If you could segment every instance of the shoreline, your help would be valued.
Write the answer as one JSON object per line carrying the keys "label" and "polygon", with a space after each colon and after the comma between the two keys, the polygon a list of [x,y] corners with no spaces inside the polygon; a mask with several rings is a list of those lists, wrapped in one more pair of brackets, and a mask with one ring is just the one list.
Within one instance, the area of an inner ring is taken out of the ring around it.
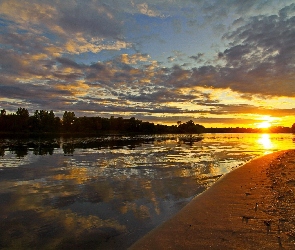
{"label": "shoreline", "polygon": [[177,214],[147,234],[132,245],[129,249],[294,249],[295,243],[295,150],[277,152],[257,158],[234,170],[221,178],[211,187],[203,193],[196,197]]}

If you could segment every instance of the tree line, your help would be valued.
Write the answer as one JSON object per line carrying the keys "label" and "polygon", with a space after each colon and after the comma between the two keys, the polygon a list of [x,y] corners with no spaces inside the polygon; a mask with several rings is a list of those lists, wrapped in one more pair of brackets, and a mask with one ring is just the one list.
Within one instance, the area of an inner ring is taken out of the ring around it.
{"label": "tree line", "polygon": [[98,117],[76,117],[75,112],[65,111],[62,118],[55,115],[53,111],[37,110],[31,116],[26,108],[19,107],[15,113],[7,114],[5,109],[0,110],[0,133],[4,133],[38,134],[50,133],[83,134],[95,134],[118,133],[144,133],[148,134],[165,133],[194,133],[198,134],[203,133],[259,133],[263,132],[280,133],[295,133],[295,123],[290,127],[283,127],[279,126],[269,128],[266,132],[264,129],[254,128],[206,128],[202,125],[196,124],[191,120],[183,123],[179,120],[176,125],[170,125],[172,126],[151,123],[136,119],[133,117],[127,119],[111,116],[110,118]]}
{"label": "tree line", "polygon": [[15,113],[7,114],[5,109],[2,109],[0,115],[0,133],[20,133],[39,134],[46,133],[89,134],[118,133],[202,133],[205,131],[205,127],[195,123],[191,120],[184,123],[179,122],[175,125],[170,126],[166,125],[155,124],[150,122],[144,122],[133,117],[126,119],[119,117],[115,118],[113,115],[109,118],[99,117],[76,117],[75,112],[65,111],[61,118],[55,115],[53,111],[37,110],[31,116],[26,108],[19,107]]}

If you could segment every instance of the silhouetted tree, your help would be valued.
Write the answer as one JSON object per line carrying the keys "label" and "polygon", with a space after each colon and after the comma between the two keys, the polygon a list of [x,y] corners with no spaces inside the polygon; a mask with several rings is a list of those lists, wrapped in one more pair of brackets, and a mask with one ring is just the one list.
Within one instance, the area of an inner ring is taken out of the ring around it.
{"label": "silhouetted tree", "polygon": [[87,117],[83,116],[85,117],[76,118],[75,121],[74,128],[75,132],[84,133],[95,133],[101,130],[102,127],[101,122],[101,118],[99,117]]}
{"label": "silhouetted tree", "polygon": [[29,113],[27,109],[23,108],[20,107],[16,112],[16,115],[12,115],[12,117],[10,117],[12,121],[12,130],[15,132],[24,132],[28,130],[29,126],[28,122],[29,120]]}
{"label": "silhouetted tree", "polygon": [[63,130],[66,132],[73,132],[74,128],[74,124],[76,119],[75,114],[76,113],[72,112],[65,111],[63,115],[62,123],[63,127]]}
{"label": "silhouetted tree", "polygon": [[31,117],[30,118],[30,127],[31,131],[36,132],[57,132],[59,131],[60,123],[60,118],[56,118],[54,112],[51,110],[50,112],[43,110],[37,110],[33,113],[35,114]]}
{"label": "silhouetted tree", "polygon": [[6,116],[6,110],[4,109],[2,109],[0,115],[0,131],[2,131],[2,132],[7,130],[7,124],[6,119],[7,121]]}
{"label": "silhouetted tree", "polygon": [[[196,124],[191,120],[185,123],[177,121],[178,126],[174,125],[170,126],[151,123],[149,122],[144,122],[133,117],[129,119],[125,119],[121,117],[116,118],[112,115],[110,118],[92,117],[83,117],[77,118],[74,112],[65,111],[63,115],[62,120],[58,117],[56,117],[53,111],[40,110],[36,110],[32,116],[30,116],[28,110],[21,107],[17,109],[16,113],[8,114],[7,116],[5,108],[0,110],[0,132],[11,133],[19,132],[22,133],[54,133],[58,132],[77,133],[122,133],[126,132],[139,133],[203,133],[205,128],[202,125]],[[286,128],[279,128],[281,130]]]}
{"label": "silhouetted tree", "polygon": [[142,122],[143,121],[137,120],[133,117],[132,117],[128,120],[127,125],[127,130],[131,132],[138,132],[140,131],[140,127]]}
{"label": "silhouetted tree", "polygon": [[16,115],[26,118],[29,118],[29,113],[27,109],[23,108],[19,107],[21,108],[18,108],[17,112],[16,110]]}
{"label": "silhouetted tree", "polygon": [[195,123],[191,120],[190,120],[185,123],[180,124],[178,127],[179,132],[184,133],[203,133],[205,128],[204,126],[197,124],[193,124]]}
{"label": "silhouetted tree", "polygon": [[1,117],[6,115],[6,110],[4,109],[2,109],[0,114],[0,118]]}
{"label": "silhouetted tree", "polygon": [[155,127],[154,123],[146,122],[142,122],[140,128],[140,132],[145,133],[154,133],[155,131]]}

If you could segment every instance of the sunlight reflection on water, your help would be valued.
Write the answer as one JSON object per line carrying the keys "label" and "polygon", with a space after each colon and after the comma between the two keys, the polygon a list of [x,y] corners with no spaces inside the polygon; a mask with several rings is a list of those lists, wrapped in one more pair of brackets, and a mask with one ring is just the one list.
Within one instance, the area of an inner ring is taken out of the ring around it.
{"label": "sunlight reflection on water", "polygon": [[271,139],[269,134],[262,134],[258,140],[258,144],[259,142],[263,147],[265,149],[265,153],[263,154],[267,154],[271,152],[270,149],[271,149],[275,146],[274,145]]}
{"label": "sunlight reflection on water", "polygon": [[76,248],[86,244],[90,248],[106,248],[110,249],[125,248],[141,236],[177,212],[195,196],[211,186],[220,176],[256,157],[279,150],[295,148],[294,135],[290,134],[203,134],[202,138],[179,135],[159,135],[133,144],[131,139],[126,143],[124,142],[89,146],[85,146],[88,139],[61,139],[61,146],[45,150],[26,147],[6,148],[2,145],[3,152],[0,161],[0,247],[12,248],[17,245],[26,248],[64,248],[71,247]]}

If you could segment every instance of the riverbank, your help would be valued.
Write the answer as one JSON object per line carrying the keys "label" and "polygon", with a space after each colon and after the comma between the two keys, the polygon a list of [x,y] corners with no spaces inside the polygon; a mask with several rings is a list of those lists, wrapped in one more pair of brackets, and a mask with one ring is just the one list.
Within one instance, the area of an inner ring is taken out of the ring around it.
{"label": "riverbank", "polygon": [[295,243],[295,150],[289,150],[273,153],[256,159],[233,171],[222,178],[208,190],[194,199],[175,216],[152,231],[134,244],[130,249],[294,249]]}

